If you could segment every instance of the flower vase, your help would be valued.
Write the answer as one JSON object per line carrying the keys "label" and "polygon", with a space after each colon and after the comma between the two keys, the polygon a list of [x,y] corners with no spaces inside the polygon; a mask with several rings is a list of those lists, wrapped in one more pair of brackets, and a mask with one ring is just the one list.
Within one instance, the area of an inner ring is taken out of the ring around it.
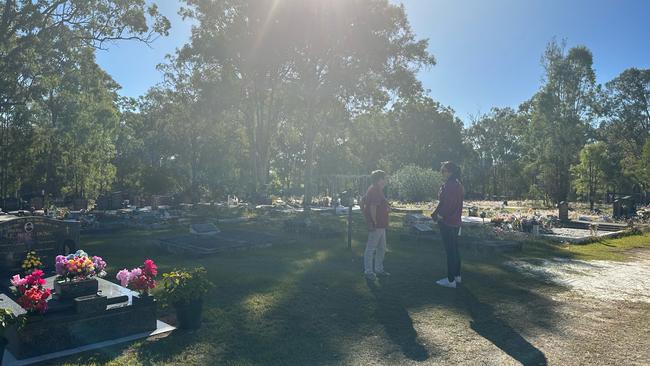
{"label": "flower vase", "polygon": [[178,323],[178,327],[182,329],[197,329],[200,327],[201,323],[203,304],[203,299],[195,299],[189,302],[177,303],[173,304],[176,311],[176,315]]}
{"label": "flower vase", "polygon": [[56,280],[54,283],[54,289],[55,293],[59,299],[73,299],[79,297],[97,294],[98,290],[98,281],[94,278],[88,278],[90,279],[74,280]]}
{"label": "flower vase", "polygon": [[0,336],[0,364],[2,364],[6,346],[7,346],[8,342],[8,341],[4,336]]}
{"label": "flower vase", "polygon": [[147,306],[155,302],[155,300],[153,296],[147,293],[141,293],[136,296],[134,295],[132,298],[132,304],[138,306]]}

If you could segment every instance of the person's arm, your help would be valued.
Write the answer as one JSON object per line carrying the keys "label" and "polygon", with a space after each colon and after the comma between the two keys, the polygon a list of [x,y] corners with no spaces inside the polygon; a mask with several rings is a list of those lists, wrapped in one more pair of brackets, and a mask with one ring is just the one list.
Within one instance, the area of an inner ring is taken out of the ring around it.
{"label": "person's arm", "polygon": [[461,206],[460,208],[462,211],[462,194],[460,186],[454,184],[449,186],[446,186],[441,197],[440,203],[438,207],[438,211],[437,213],[440,217],[445,218],[454,214],[457,210],[459,205]]}
{"label": "person's arm", "polygon": [[431,216],[435,223],[439,218],[439,217],[443,217],[440,212],[444,212],[445,208],[447,199],[447,193],[445,187],[446,186],[442,186],[439,195],[438,205],[431,215]]}
{"label": "person's arm", "polygon": [[369,207],[369,211],[371,218],[371,224],[373,228],[375,228],[377,224],[377,205],[370,205]]}

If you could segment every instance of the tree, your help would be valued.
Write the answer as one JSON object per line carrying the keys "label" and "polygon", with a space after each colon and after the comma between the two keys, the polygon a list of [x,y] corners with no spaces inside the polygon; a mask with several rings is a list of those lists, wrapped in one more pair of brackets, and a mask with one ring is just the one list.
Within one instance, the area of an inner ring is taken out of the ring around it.
{"label": "tree", "polygon": [[595,74],[592,67],[593,62],[591,52],[583,46],[575,47],[566,52],[564,46],[552,40],[547,47],[542,59],[545,70],[545,83],[537,94],[533,97],[531,119],[526,139],[527,145],[529,166],[533,168],[542,185],[544,191],[556,202],[567,200],[571,190],[570,167],[577,161],[578,153],[586,141],[590,125],[590,118],[593,112],[593,97],[595,86]]}
{"label": "tree", "polygon": [[478,175],[477,180],[483,194],[499,196],[520,196],[526,191],[521,188],[527,184],[523,176],[523,166],[521,162],[523,137],[523,122],[521,116],[511,108],[493,108],[490,113],[479,118],[467,131],[467,139],[476,153]]}
{"label": "tree", "polygon": [[419,68],[435,64],[435,59],[426,50],[427,40],[416,40],[409,24],[403,7],[393,5],[383,0],[330,1],[326,3],[316,0],[283,2],[282,10],[300,32],[294,32],[292,42],[295,46],[293,77],[292,84],[302,106],[290,115],[290,120],[301,132],[305,149],[305,185],[304,204],[309,206],[313,194],[314,168],[319,141],[328,140],[328,136],[341,127],[341,122],[346,121],[370,107],[382,107],[388,103],[391,94],[402,97],[415,96],[423,90],[415,75]]}
{"label": "tree", "polygon": [[462,134],[463,125],[450,108],[442,106],[429,97],[419,97],[400,100],[395,103],[391,117],[396,127],[391,132],[396,134],[396,151],[400,165],[416,164],[421,167],[438,169],[441,162],[451,160],[460,162],[463,149]]}
{"label": "tree", "polygon": [[[156,34],[167,34],[170,24],[168,20],[159,14],[155,3],[145,8],[145,1],[95,0],[80,1],[70,0],[9,0],[0,5],[0,113],[6,107],[17,104],[22,104],[43,92],[39,87],[41,79],[58,71],[53,66],[62,52],[78,47],[104,48],[107,42],[126,39],[133,39],[145,42],[151,42]],[[147,14],[152,20],[151,27],[147,23]]]}
{"label": "tree", "polygon": [[612,163],[608,153],[606,144],[602,142],[594,142],[584,146],[580,152],[580,162],[572,167],[572,172],[574,176],[574,185],[578,194],[585,196],[590,204],[590,209],[593,210],[595,197],[605,193],[608,182],[608,177],[612,177]]}
{"label": "tree", "polygon": [[200,22],[194,30],[191,43],[182,49],[178,57],[193,60],[213,72],[213,77],[223,82],[232,82],[239,92],[238,116],[244,125],[247,141],[244,145],[250,158],[250,169],[255,191],[262,189],[268,182],[277,127],[289,128],[300,137],[304,155],[305,205],[311,201],[314,171],[320,146],[331,145],[347,121],[372,106],[384,107],[392,95],[416,95],[422,88],[414,75],[420,67],[434,64],[434,59],[426,52],[427,41],[417,41],[409,26],[403,7],[395,6],[384,0],[331,1],[326,3],[314,0],[261,1],[241,0],[216,3],[208,0],[185,0],[188,6],[181,13]]}
{"label": "tree", "polygon": [[238,92],[238,114],[232,116],[242,120],[247,140],[241,147],[248,150],[250,177],[253,183],[252,191],[260,190],[267,184],[269,177],[272,144],[281,119],[283,102],[283,89],[291,72],[293,51],[288,42],[291,34],[295,32],[291,19],[282,19],[281,23],[277,16],[277,7],[284,6],[276,1],[264,0],[258,1],[240,0],[217,2],[209,0],[185,0],[187,7],[182,9],[182,14],[186,17],[194,18],[199,24],[194,30],[191,43],[185,46],[178,57],[187,59],[192,58],[204,67],[214,72],[210,74],[221,82],[232,82],[232,88]]}
{"label": "tree", "polygon": [[614,160],[620,162],[620,169],[616,175],[618,182],[618,189],[630,190],[635,186],[647,189],[648,183],[639,172],[638,165],[645,143],[650,136],[650,69],[643,70],[631,68],[624,71],[614,79],[606,83],[601,113],[603,120],[599,129],[599,136],[606,142]]}
{"label": "tree", "polygon": [[[166,34],[169,28],[169,21],[159,14],[155,5],[145,6],[144,1],[96,0],[85,1],[67,0],[34,1],[10,0],[0,4],[0,114],[3,122],[0,133],[0,192],[4,198],[12,191],[18,193],[20,187],[31,191],[45,187],[48,193],[69,193],[83,196],[90,192],[106,189],[115,171],[108,161],[113,153],[112,131],[116,117],[114,102],[116,84],[94,63],[94,49],[104,49],[108,42],[126,39],[135,39],[148,43],[158,34]],[[89,150],[84,150],[90,145],[94,147]],[[75,127],[80,130],[72,134]],[[147,17],[152,21],[147,25]]]}
{"label": "tree", "polygon": [[650,137],[647,138],[642,150],[641,158],[639,161],[637,169],[642,180],[643,187],[650,187]]}

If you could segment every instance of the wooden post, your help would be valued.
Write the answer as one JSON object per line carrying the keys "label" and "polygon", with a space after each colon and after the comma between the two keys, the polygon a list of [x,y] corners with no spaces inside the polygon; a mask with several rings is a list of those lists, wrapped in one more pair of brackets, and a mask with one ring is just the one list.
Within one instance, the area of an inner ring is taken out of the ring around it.
{"label": "wooden post", "polygon": [[348,249],[352,250],[351,249],[352,237],[352,208],[353,204],[352,195],[350,192],[348,195],[348,245]]}

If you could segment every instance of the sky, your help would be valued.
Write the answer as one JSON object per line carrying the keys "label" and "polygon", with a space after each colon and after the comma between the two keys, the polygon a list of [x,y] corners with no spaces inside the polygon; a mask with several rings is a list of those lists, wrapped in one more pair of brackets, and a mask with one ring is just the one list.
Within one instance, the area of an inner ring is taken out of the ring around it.
{"label": "sky", "polygon": [[[583,45],[592,50],[598,83],[606,83],[628,67],[650,68],[650,1],[642,0],[450,0],[390,0],[394,3],[403,3],[413,30],[419,39],[429,39],[429,52],[436,57],[437,65],[419,72],[419,78],[433,99],[454,109],[458,117],[468,124],[474,117],[487,112],[493,107],[515,107],[529,98],[539,89],[543,75],[540,59],[546,44],[554,38],[560,40],[565,39],[568,47]],[[181,4],[176,0],[158,0],[159,11],[170,19],[172,26],[169,37],[161,37],[148,46],[135,42],[122,42],[114,44],[106,51],[98,51],[97,62],[122,86],[121,95],[138,97],[163,79],[155,66],[165,60],[165,55],[173,52],[189,40],[192,25],[176,14]]]}

